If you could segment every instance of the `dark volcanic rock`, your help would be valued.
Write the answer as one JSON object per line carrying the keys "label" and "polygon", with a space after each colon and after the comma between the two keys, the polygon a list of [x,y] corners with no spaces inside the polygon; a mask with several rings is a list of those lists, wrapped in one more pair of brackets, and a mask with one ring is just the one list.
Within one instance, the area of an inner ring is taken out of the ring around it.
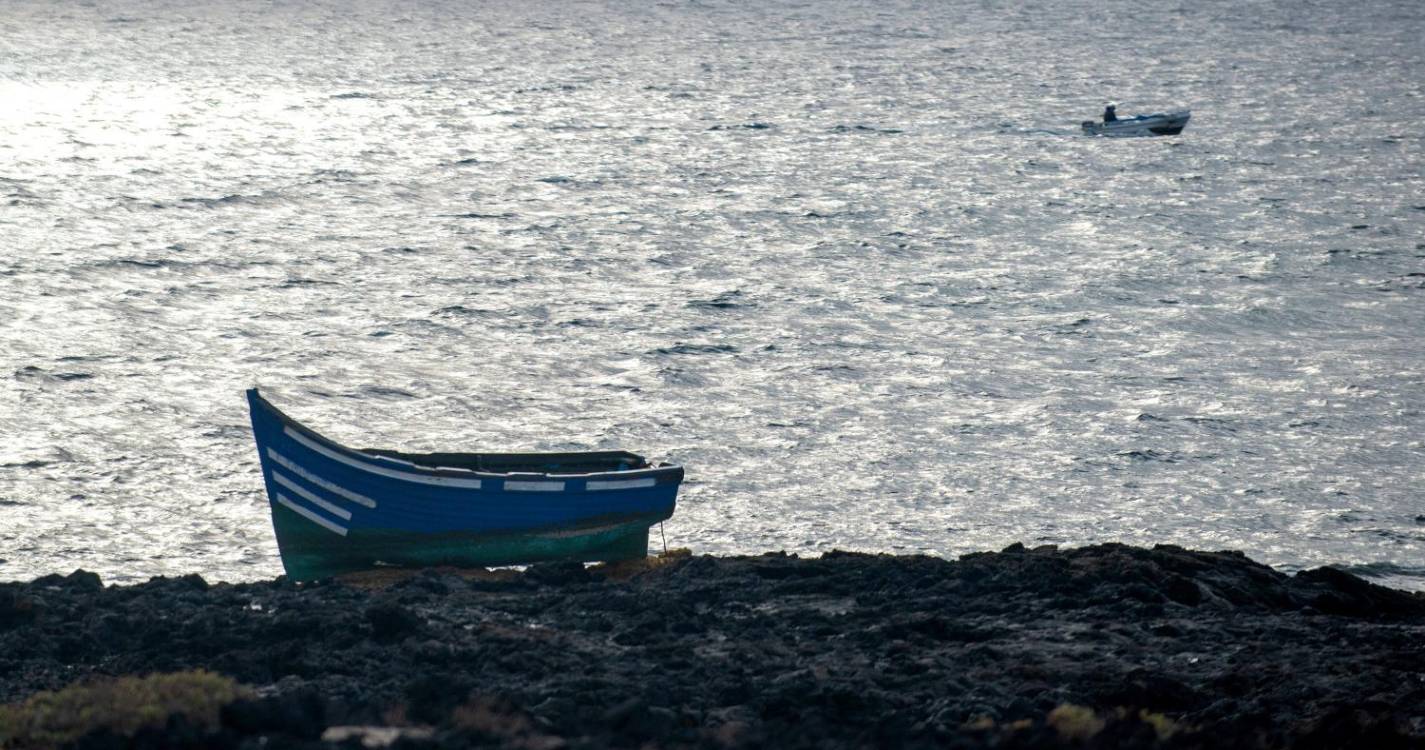
{"label": "dark volcanic rock", "polygon": [[525,579],[534,583],[548,585],[563,585],[589,582],[591,578],[587,568],[581,563],[569,561],[567,562],[554,562],[542,563],[530,566],[524,573]]}
{"label": "dark volcanic rock", "polygon": [[37,616],[36,606],[33,600],[25,595],[21,587],[13,584],[0,585],[0,630],[32,622]]}
{"label": "dark volcanic rock", "polygon": [[374,603],[366,611],[366,617],[371,627],[372,637],[378,641],[388,643],[399,639],[420,629],[422,622],[420,617],[396,601],[385,600]]}
{"label": "dark volcanic rock", "polygon": [[[570,748],[619,746],[732,747],[1425,747],[1425,596],[1386,589],[1329,567],[1288,576],[1233,553],[1106,545],[1068,550],[1017,546],[954,560],[835,552],[810,561],[779,553],[743,558],[679,557],[639,570],[559,564],[533,566],[521,575],[430,570],[342,582],[211,585],[195,575],[107,589],[94,575],[47,576],[27,584],[0,584],[0,700],[11,701],[91,676],[204,668],[230,675],[259,692],[224,709],[218,731],[177,720],[131,739],[134,746],[316,747],[326,727],[407,726],[399,746]],[[124,744],[125,739],[96,734],[81,745]],[[356,729],[336,736],[379,736]]]}
{"label": "dark volcanic rock", "polygon": [[1298,573],[1293,582],[1293,590],[1298,600],[1303,601],[1321,612],[1358,617],[1419,617],[1422,612],[1422,597],[1372,584],[1357,577],[1333,568],[1324,567]]}

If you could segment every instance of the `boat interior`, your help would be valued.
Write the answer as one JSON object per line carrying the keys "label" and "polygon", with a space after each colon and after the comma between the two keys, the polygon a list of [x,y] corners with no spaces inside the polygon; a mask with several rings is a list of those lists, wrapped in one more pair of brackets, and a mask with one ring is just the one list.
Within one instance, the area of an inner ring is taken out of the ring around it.
{"label": "boat interior", "polygon": [[383,449],[365,449],[361,452],[404,460],[423,467],[436,468],[451,468],[494,473],[535,473],[578,474],[636,470],[652,466],[644,457],[625,451],[609,451],[554,453],[408,453]]}

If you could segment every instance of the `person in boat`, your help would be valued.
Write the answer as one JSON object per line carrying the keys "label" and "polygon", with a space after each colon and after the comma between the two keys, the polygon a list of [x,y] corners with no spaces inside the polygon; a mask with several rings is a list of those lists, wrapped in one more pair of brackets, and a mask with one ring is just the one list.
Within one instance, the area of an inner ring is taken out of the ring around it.
{"label": "person in boat", "polygon": [[1106,107],[1103,113],[1103,119],[1104,123],[1109,123],[1117,121],[1116,108],[1116,103],[1109,103]]}

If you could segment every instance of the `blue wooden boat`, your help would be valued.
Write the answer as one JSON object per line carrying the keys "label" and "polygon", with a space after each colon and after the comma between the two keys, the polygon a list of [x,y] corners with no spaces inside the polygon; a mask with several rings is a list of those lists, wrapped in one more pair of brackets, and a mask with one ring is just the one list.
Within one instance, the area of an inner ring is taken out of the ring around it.
{"label": "blue wooden boat", "polygon": [[671,464],[652,465],[641,456],[623,451],[552,453],[404,453],[392,450],[348,448],[324,437],[282,413],[254,389],[247,390],[254,434],[282,561],[290,579],[309,580],[382,566],[496,566],[555,560],[603,561],[646,557],[649,527],[672,516],[684,469]]}

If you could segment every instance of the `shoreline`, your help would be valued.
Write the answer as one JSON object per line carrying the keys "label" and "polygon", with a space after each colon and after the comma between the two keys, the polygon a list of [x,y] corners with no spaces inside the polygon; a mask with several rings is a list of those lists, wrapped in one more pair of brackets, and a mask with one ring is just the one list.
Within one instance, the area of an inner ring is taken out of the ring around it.
{"label": "shoreline", "polygon": [[[1104,544],[1068,549],[1011,547],[952,559],[837,552],[805,559],[780,553],[738,557],[672,556],[619,565],[541,564],[519,571],[383,571],[300,585],[284,580],[212,585],[195,575],[111,587],[84,571],[0,585],[0,702],[11,705],[90,680],[205,670],[241,687],[208,720],[178,719],[122,736],[130,746],[164,746],[199,737],[206,747],[334,747],[386,742],[404,746],[659,747],[1425,747],[1425,593],[1389,589],[1328,567],[1287,575],[1235,553]],[[111,730],[79,742],[96,747],[117,738]]]}

